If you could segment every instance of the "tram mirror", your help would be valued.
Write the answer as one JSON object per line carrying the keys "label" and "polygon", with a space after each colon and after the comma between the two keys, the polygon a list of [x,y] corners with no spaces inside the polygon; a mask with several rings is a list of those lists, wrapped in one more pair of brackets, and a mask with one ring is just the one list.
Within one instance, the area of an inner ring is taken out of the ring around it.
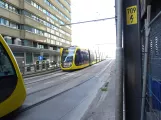
{"label": "tram mirror", "polygon": [[0,36],[0,77],[7,76],[9,76],[16,75],[15,68],[14,70],[13,64],[11,60],[11,55],[13,58],[13,55],[10,49],[5,41],[1,35]]}

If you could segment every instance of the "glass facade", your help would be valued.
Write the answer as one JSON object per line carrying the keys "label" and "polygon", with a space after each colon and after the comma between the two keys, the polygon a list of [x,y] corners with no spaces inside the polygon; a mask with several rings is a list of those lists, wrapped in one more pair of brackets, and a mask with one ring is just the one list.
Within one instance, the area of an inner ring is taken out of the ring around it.
{"label": "glass facade", "polygon": [[69,5],[70,7],[70,5],[67,0],[63,0]]}
{"label": "glass facade", "polygon": [[13,22],[10,21],[4,18],[0,18],[0,25],[4,25],[15,29],[19,29],[19,25],[17,23]]}
{"label": "glass facade", "polygon": [[[57,8],[53,5],[47,0],[44,0],[45,3],[49,6],[60,14],[67,20],[70,22],[71,20],[65,15]],[[59,5],[70,14],[69,10],[67,10],[67,8],[62,5],[58,0],[56,0]]]}
{"label": "glass facade", "polygon": [[[24,15],[29,17],[36,21],[41,23],[50,28],[54,30],[50,30],[48,31],[52,34],[55,34],[55,32],[57,36],[59,36],[58,30],[59,30],[59,32],[63,33],[63,35],[68,35],[66,36],[70,37],[72,36],[68,33],[62,30],[60,30],[59,29],[58,27],[40,18],[35,15],[33,15],[33,14],[29,12],[24,10],[23,13]],[[65,37],[64,36],[60,36],[60,37],[65,39]],[[46,34],[50,34],[49,33],[45,33],[45,38],[46,36],[47,38]],[[34,32],[30,30],[28,30],[31,32]],[[42,34],[40,35],[43,35],[43,32],[41,32]],[[52,31],[55,30],[57,31]],[[38,34],[40,33],[35,33]]]}
{"label": "glass facade", "polygon": [[7,3],[3,0],[0,0],[0,7],[4,8],[19,14],[19,9],[15,7],[14,6]]}
{"label": "glass facade", "polygon": [[26,0],[26,1],[36,8],[41,11],[39,8],[40,6],[41,8],[43,13],[45,14],[54,20],[61,24],[64,24],[64,22],[57,17],[47,10],[43,8],[39,5],[33,1],[31,0]]}

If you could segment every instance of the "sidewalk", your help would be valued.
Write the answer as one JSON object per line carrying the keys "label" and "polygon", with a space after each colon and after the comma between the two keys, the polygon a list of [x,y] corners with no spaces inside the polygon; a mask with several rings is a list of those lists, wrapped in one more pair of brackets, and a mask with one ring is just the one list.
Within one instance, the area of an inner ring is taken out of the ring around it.
{"label": "sidewalk", "polygon": [[101,91],[100,89],[96,97],[93,101],[85,115],[83,116],[81,120],[115,120],[115,71],[113,68],[113,72],[111,74],[110,78],[108,78],[109,80],[109,84],[107,86],[107,91],[102,89]]}

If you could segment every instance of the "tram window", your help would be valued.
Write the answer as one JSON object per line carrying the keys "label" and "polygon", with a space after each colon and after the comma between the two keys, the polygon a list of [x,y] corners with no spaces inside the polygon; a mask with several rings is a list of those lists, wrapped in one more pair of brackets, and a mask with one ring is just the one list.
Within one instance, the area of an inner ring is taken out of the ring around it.
{"label": "tram window", "polygon": [[15,72],[9,57],[2,45],[0,42],[0,77],[6,76],[15,75]]}
{"label": "tram window", "polygon": [[83,61],[82,61],[84,64],[88,62],[89,62],[89,53],[86,51],[81,51],[82,57],[83,57]]}
{"label": "tram window", "polygon": [[89,53],[88,52],[84,52],[86,53],[86,61],[89,61]]}
{"label": "tram window", "polygon": [[74,55],[75,49],[70,48],[68,49],[64,49],[62,53],[61,63],[62,61],[62,63],[67,62],[72,62],[73,61],[73,57]]}
{"label": "tram window", "polygon": [[82,61],[81,57],[82,59],[80,50],[77,50],[76,53],[75,59],[75,63],[76,65],[80,65]]}

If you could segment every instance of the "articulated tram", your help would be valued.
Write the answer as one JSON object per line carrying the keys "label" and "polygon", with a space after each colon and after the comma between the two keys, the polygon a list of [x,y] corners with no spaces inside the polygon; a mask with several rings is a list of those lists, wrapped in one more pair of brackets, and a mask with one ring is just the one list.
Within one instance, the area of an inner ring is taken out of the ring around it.
{"label": "articulated tram", "polygon": [[21,74],[17,63],[10,49],[5,41],[0,34],[0,118],[4,116],[18,108],[22,105],[24,101],[26,96],[26,92],[25,87],[23,81],[22,75]]}
{"label": "articulated tram", "polygon": [[90,50],[82,49],[76,46],[70,46],[72,47],[65,48],[61,48],[60,55],[61,53],[61,62],[60,66],[62,70],[74,70],[84,68],[95,63],[96,61],[95,62],[96,58],[96,55]]}

